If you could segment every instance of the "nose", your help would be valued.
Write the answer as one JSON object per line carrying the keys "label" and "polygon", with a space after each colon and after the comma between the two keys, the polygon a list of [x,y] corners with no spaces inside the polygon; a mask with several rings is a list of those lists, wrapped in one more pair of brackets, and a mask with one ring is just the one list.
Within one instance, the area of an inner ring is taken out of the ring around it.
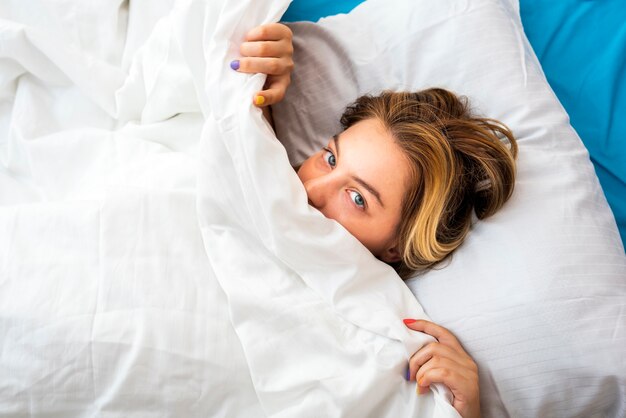
{"label": "nose", "polygon": [[333,176],[329,175],[323,175],[306,181],[304,185],[308,198],[309,204],[319,210],[321,210],[327,205],[329,197],[333,187],[334,181]]}

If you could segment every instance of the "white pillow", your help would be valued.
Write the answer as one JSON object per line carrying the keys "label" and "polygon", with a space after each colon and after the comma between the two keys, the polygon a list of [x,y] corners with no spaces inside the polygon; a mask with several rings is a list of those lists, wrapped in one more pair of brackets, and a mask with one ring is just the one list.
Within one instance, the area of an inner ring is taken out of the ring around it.
{"label": "white pillow", "polygon": [[476,361],[480,370],[483,415],[497,417],[598,416],[624,417],[626,406],[626,259],[616,226],[585,149],[548,84],[521,27],[517,4],[511,1],[485,0],[368,0],[348,14],[328,17],[315,24],[304,22],[289,24],[294,33],[295,65],[292,84],[284,101],[273,108],[277,134],[287,148],[292,163],[296,164],[321,147],[330,136],[340,131],[339,118],[345,106],[362,94],[379,92],[384,89],[415,90],[438,86],[468,96],[476,112],[505,122],[519,140],[518,179],[513,197],[497,215],[476,224],[466,240],[446,265],[407,282],[432,320],[452,330]]}

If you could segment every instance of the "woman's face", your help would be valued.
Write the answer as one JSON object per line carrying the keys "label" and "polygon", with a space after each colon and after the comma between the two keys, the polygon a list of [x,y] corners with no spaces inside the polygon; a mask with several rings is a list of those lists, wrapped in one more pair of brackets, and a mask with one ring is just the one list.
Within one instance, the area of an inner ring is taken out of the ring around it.
{"label": "woman's face", "polygon": [[402,200],[409,180],[409,164],[401,149],[379,121],[375,119],[367,119],[357,123],[331,139],[325,148],[310,157],[303,163],[298,171],[298,175],[305,187],[310,204],[316,208],[328,218],[336,220],[370,250],[376,256],[386,262],[394,262],[400,259],[396,241],[396,229],[400,221]]}

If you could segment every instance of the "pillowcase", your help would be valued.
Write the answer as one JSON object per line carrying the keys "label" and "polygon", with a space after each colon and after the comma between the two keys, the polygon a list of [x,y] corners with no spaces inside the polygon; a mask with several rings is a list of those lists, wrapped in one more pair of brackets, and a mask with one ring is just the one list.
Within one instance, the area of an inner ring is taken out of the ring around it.
{"label": "pillowcase", "polygon": [[599,1],[567,0],[552,2],[537,0],[522,0],[521,13],[527,35],[541,61],[544,71],[552,87],[570,116],[572,125],[576,129],[588,150],[605,194],[615,216],[623,242],[626,242],[626,119],[626,38],[626,8],[623,1]]}
{"label": "pillowcase", "polygon": [[476,223],[464,243],[447,263],[407,282],[432,320],[453,331],[479,366],[483,415],[536,417],[555,416],[624,416],[626,405],[626,365],[623,348],[626,342],[626,259],[615,221],[600,187],[587,152],[550,87],[523,32],[516,3],[502,0],[395,0],[368,0],[347,14],[323,18],[316,24],[304,22],[289,24],[294,33],[295,69],[285,100],[272,108],[277,132],[294,165],[321,148],[332,135],[340,131],[339,118],[345,106],[363,94],[386,90],[418,90],[438,86],[469,97],[475,112],[505,122],[518,138],[519,151],[516,189],[511,199],[495,216]]}

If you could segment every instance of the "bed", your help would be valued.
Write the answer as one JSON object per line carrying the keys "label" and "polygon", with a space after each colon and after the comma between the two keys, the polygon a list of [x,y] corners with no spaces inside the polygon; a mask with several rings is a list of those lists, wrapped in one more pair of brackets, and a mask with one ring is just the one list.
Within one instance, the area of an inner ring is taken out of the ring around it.
{"label": "bed", "polygon": [[[403,379],[408,355],[433,339],[405,328],[401,318],[429,318],[454,332],[480,367],[482,414],[493,417],[622,417],[626,412],[626,259],[619,231],[587,152],[549,85],[524,32],[518,3],[502,0],[396,0],[394,9],[384,0],[320,4],[315,17],[350,10],[318,21],[291,23],[296,49],[293,83],[284,101],[274,108],[275,132],[249,100],[264,82],[263,76],[238,74],[228,67],[246,30],[265,21],[291,20],[302,3],[283,1],[118,0],[40,2],[17,0],[0,4],[0,410],[0,416],[215,417],[400,416],[457,417],[447,388],[435,384],[427,395],[415,396],[415,385]],[[307,205],[306,194],[291,167],[337,130],[337,112],[360,94],[387,88],[413,89],[438,85],[469,95],[477,110],[507,123],[519,139],[520,152],[516,193],[499,214],[475,225],[468,239],[446,266],[403,282],[342,228]]]}

